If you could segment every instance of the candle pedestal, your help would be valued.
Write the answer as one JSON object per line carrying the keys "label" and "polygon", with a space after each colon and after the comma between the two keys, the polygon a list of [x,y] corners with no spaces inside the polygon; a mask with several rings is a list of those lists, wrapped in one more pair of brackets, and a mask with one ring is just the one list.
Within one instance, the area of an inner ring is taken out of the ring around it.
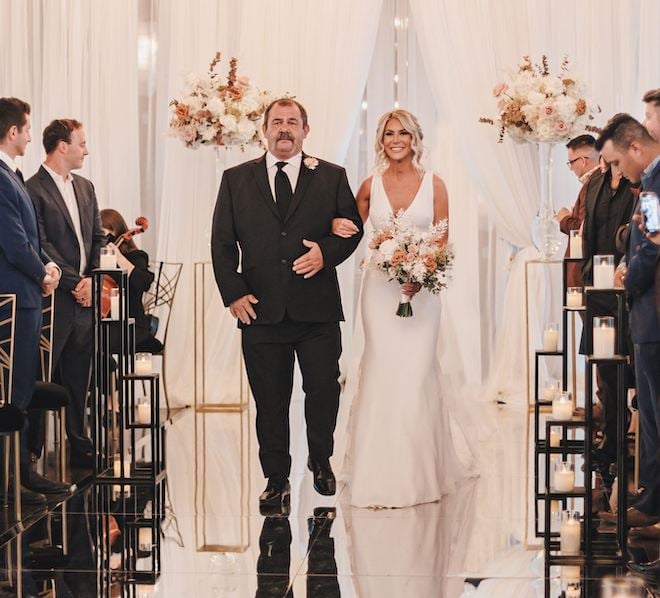
{"label": "candle pedestal", "polygon": [[[544,533],[545,573],[549,579],[551,566],[561,566],[562,585],[566,596],[590,595],[594,584],[589,580],[591,568],[624,566],[627,556],[627,470],[624,451],[617,451],[617,516],[616,527],[611,535],[599,535],[594,521],[592,480],[597,468],[592,458],[594,365],[607,364],[617,366],[617,446],[626,446],[626,423],[624,415],[626,410],[625,368],[628,362],[622,335],[617,334],[625,317],[623,289],[586,287],[584,291],[584,327],[586,356],[584,421],[576,419],[583,416],[581,411],[571,421],[547,420],[545,431],[548,443],[540,442],[537,450],[545,455],[546,478],[545,505],[545,524],[547,528],[559,507],[575,510],[573,503],[578,502],[583,515],[565,514],[558,534]],[[553,457],[566,461],[573,454],[583,456],[584,487],[570,488],[570,473],[562,468],[561,461],[553,461]],[[604,320],[594,314],[595,297],[611,296],[616,299],[616,314]],[[568,427],[584,427],[584,440],[565,441]],[[550,469],[553,465],[561,470],[550,477]],[[546,596],[549,591],[549,582],[546,578]]]}
{"label": "candle pedestal", "polygon": [[[165,419],[160,412],[160,376],[151,372],[151,355],[135,353],[135,323],[128,313],[128,275],[125,270],[99,270],[92,272],[95,354],[93,366],[94,400],[92,433],[97,459],[94,470],[95,480],[93,490],[97,513],[123,513],[126,533],[121,534],[120,562],[118,567],[110,567],[110,559],[117,546],[111,546],[107,517],[96,517],[96,557],[102,571],[123,573],[141,583],[155,584],[160,575],[160,525],[165,516],[166,463],[165,458]],[[101,307],[104,276],[110,276],[117,286],[110,318],[103,318]],[[147,501],[152,505],[150,518],[141,517]],[[150,559],[145,569],[144,563],[137,565],[138,556]],[[142,403],[137,403],[140,394],[147,394]]]}

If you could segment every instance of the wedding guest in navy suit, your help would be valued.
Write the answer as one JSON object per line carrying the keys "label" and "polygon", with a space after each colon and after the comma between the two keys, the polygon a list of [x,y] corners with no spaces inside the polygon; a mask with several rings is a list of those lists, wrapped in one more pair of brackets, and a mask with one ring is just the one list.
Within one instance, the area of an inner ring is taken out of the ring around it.
{"label": "wedding guest in navy suit", "polygon": [[[0,230],[0,294],[15,294],[17,302],[13,364],[12,404],[25,413],[32,397],[37,374],[39,341],[42,322],[42,296],[47,296],[54,292],[60,282],[61,270],[41,248],[35,211],[26,189],[23,177],[15,162],[16,157],[24,155],[26,147],[31,140],[30,106],[21,99],[0,97],[0,212],[2,219]],[[46,500],[44,494],[61,492],[66,489],[63,485],[52,482],[32,471],[27,446],[27,434],[24,430],[21,435],[21,478],[22,486],[21,499],[24,504],[44,504]],[[13,498],[13,492],[9,492],[9,499]]]}
{"label": "wedding guest in navy suit", "polygon": [[[660,520],[660,466],[658,460],[660,429],[660,327],[655,301],[655,277],[659,248],[634,224],[629,227],[630,231],[625,259],[627,267],[622,279],[629,298],[630,313],[629,324],[634,347],[636,379],[641,432],[640,479],[645,489],[640,500],[628,512],[628,525],[635,526],[651,525]],[[625,177],[634,182],[641,181],[643,191],[653,191],[660,196],[660,143],[653,138],[644,126],[628,114],[618,114],[610,120],[600,136],[597,146],[606,160],[621,169]]]}

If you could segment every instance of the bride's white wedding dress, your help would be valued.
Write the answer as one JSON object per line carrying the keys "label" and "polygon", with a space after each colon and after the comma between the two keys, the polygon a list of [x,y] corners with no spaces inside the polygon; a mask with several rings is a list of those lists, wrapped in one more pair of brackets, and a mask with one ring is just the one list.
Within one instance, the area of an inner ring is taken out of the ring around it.
{"label": "bride's white wedding dress", "polygon": [[[422,289],[412,300],[413,318],[401,318],[395,314],[400,298],[400,285],[395,281],[389,281],[382,272],[366,268],[363,276],[355,334],[364,334],[364,350],[351,370],[357,378],[353,383],[355,395],[351,406],[346,464],[352,505],[363,507],[402,507],[436,501],[453,490],[456,481],[467,474],[455,455],[447,411],[442,399],[438,353],[438,338],[441,313],[440,298]],[[433,172],[426,172],[414,200],[402,216],[421,229],[426,230],[433,221]],[[380,228],[393,212],[380,176],[374,175],[371,186],[369,224],[374,228]]]}

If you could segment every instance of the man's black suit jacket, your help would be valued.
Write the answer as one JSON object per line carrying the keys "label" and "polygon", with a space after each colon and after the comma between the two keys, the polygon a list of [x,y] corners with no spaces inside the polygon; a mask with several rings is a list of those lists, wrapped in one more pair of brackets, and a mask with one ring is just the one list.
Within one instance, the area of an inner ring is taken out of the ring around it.
{"label": "man's black suit jacket", "polygon": [[[585,284],[591,285],[593,274],[593,258],[596,252],[597,237],[595,212],[597,203],[609,185],[611,178],[606,173],[597,172],[587,181],[585,219],[583,229],[583,258],[582,275]],[[633,192],[631,183],[626,178],[621,178],[619,185],[620,199],[614,204],[609,217],[615,224],[616,236],[620,235],[628,223],[635,203],[635,196]],[[614,255],[615,267],[624,253],[619,253]]]}
{"label": "man's black suit jacket", "polygon": [[[43,247],[62,270],[62,277],[59,287],[62,293],[69,296],[80,280],[80,249],[72,220],[63,198],[51,176],[42,166],[26,183],[29,192],[35,207]],[[101,223],[96,196],[92,182],[72,173],[74,190],[80,216],[81,229],[87,263],[85,275],[89,275],[93,269],[98,267],[100,248],[106,244],[106,238]]]}
{"label": "man's black suit jacket", "polygon": [[[307,322],[331,322],[343,320],[339,287],[335,268],[355,250],[362,236],[362,223],[344,169],[336,165],[320,160],[315,168],[309,168],[302,162],[294,195],[286,219],[281,219],[269,185],[265,156],[224,171],[213,219],[212,256],[215,275],[225,306],[247,294],[253,294],[260,302],[254,307],[258,317],[254,324],[261,325],[280,323],[286,315],[294,321]],[[303,239],[318,242],[323,255],[324,267],[315,276],[305,279],[291,270],[293,262],[309,250],[302,243]],[[349,218],[358,226],[360,232],[347,240],[331,234],[332,219],[337,217]]]}

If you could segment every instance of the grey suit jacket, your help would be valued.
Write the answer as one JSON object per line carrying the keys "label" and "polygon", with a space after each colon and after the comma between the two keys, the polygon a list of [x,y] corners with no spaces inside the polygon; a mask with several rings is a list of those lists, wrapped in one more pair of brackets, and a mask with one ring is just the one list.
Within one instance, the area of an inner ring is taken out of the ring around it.
{"label": "grey suit jacket", "polygon": [[[73,223],[63,198],[52,178],[43,167],[25,183],[35,207],[42,246],[63,271],[59,289],[70,293],[80,281],[80,250]],[[93,184],[88,180],[72,173],[74,190],[79,209],[81,229],[87,263],[85,275],[89,275],[93,269],[98,267],[100,248],[106,244]]]}

